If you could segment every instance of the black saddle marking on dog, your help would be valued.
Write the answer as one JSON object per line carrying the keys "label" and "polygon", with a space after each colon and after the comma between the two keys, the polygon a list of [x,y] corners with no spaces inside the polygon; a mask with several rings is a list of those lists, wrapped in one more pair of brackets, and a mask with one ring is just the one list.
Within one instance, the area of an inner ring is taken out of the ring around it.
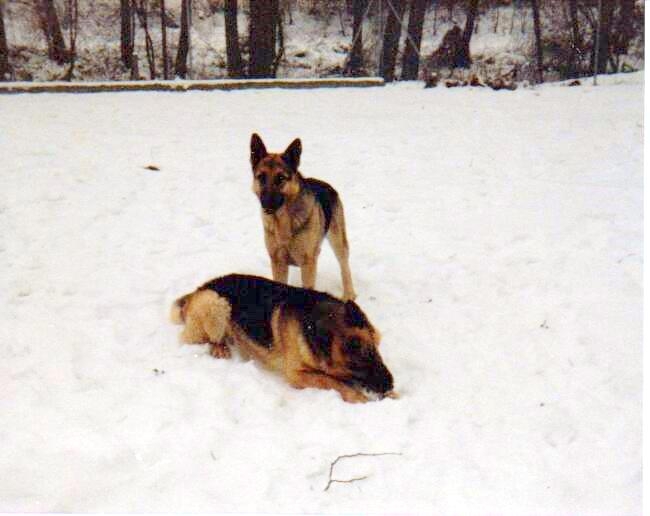
{"label": "black saddle marking on dog", "polygon": [[335,189],[327,183],[313,178],[305,178],[303,184],[304,188],[313,194],[323,210],[325,218],[325,234],[328,231],[336,204],[338,203],[338,195]]}
{"label": "black saddle marking on dog", "polygon": [[[274,310],[281,306],[287,307],[292,312],[302,321],[303,331],[307,337],[309,332],[306,327],[310,321],[315,322],[312,315],[316,306],[324,302],[343,304],[339,300],[328,294],[303,288],[293,287],[257,276],[233,274],[210,280],[200,288],[209,289],[228,300],[231,306],[231,318],[254,342],[263,347],[270,349],[273,344],[273,338],[271,320]],[[318,330],[313,339],[308,337],[308,342],[323,352],[327,347],[322,331]]]}

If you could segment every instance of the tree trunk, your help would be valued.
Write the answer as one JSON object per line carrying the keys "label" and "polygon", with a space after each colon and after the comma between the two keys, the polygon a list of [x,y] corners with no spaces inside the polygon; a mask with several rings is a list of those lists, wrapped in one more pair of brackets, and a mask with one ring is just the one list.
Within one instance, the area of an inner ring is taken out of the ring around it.
{"label": "tree trunk", "polygon": [[419,54],[423,29],[423,25],[427,4],[427,0],[411,0],[411,4],[409,13],[408,34],[409,36],[406,41],[406,47],[403,55],[402,68],[402,80],[417,80],[419,67]]}
{"label": "tree trunk", "polygon": [[388,15],[384,31],[381,60],[380,65],[380,73],[386,82],[390,82],[394,81],[396,60],[401,32],[401,25],[402,19],[405,9],[405,0],[387,0],[387,9]]}
{"label": "tree trunk", "polygon": [[11,68],[9,60],[9,51],[5,32],[3,8],[4,4],[3,0],[0,0],[0,81],[6,80],[10,79],[11,73]]}
{"label": "tree trunk", "polygon": [[168,49],[167,42],[166,21],[166,17],[165,0],[160,0],[160,17],[161,29],[162,49],[163,71],[163,77],[165,80],[169,79],[169,68]]}
{"label": "tree trunk", "polygon": [[69,66],[64,78],[65,80],[70,81],[72,80],[77,57],[76,52],[76,42],[78,30],[78,0],[66,0],[66,4],[69,22]]}
{"label": "tree trunk", "polygon": [[249,29],[249,45],[250,49],[249,70],[248,77],[257,78],[272,77],[273,66],[275,61],[276,30],[278,14],[278,0],[250,0]]}
{"label": "tree trunk", "polygon": [[617,34],[618,38],[617,44],[615,50],[617,54],[626,54],[630,43],[634,36],[634,25],[633,21],[634,13],[634,4],[635,0],[620,0],[620,12],[618,20]]}
{"label": "tree trunk", "polygon": [[141,26],[144,30],[145,36],[146,53],[148,65],[150,72],[150,79],[153,80],[156,78],[155,57],[153,42],[148,29],[148,0],[140,0],[137,11]]}
{"label": "tree trunk", "polygon": [[132,7],[132,0],[120,0],[121,38],[121,57],[123,65],[127,68],[131,68],[132,64],[132,59],[134,44],[134,38],[132,20],[133,16]]}
{"label": "tree trunk", "polygon": [[571,61],[569,67],[569,75],[572,79],[578,76],[578,64],[579,62],[581,45],[578,21],[577,0],[568,0],[570,21],[571,25],[571,44],[572,48],[571,55]]}
{"label": "tree trunk", "polygon": [[603,0],[601,12],[599,14],[599,29],[598,56],[598,73],[606,73],[609,55],[611,24],[615,4],[614,0]]}
{"label": "tree trunk", "polygon": [[188,73],[187,60],[189,49],[189,32],[190,28],[189,23],[189,12],[191,0],[182,0],[181,7],[181,26],[175,66],[175,75],[185,79]]}
{"label": "tree trunk", "polygon": [[66,50],[61,28],[55,6],[52,0],[40,0],[39,4],[40,10],[39,17],[41,21],[41,26],[44,32],[48,47],[48,57],[52,60],[59,64],[64,64],[66,60]]}
{"label": "tree trunk", "polygon": [[229,78],[240,78],[244,76],[239,40],[237,18],[237,0],[225,0],[224,7],[224,15],[226,34],[227,68]]}
{"label": "tree trunk", "polygon": [[466,68],[471,64],[470,43],[474,28],[478,7],[478,0],[469,0],[469,1],[465,26],[462,37],[462,47],[456,57],[455,67]]}
{"label": "tree trunk", "polygon": [[347,64],[345,74],[353,77],[357,77],[363,74],[363,18],[367,5],[367,0],[353,0],[351,7],[352,7],[353,22],[352,47],[349,60]]}
{"label": "tree trunk", "polygon": [[537,83],[543,83],[543,59],[541,37],[541,29],[539,7],[538,0],[531,0],[531,3],[533,15],[535,39],[536,53],[536,61],[537,59],[536,67]]}
{"label": "tree trunk", "polygon": [[276,18],[277,27],[276,25],[277,33],[277,50],[275,53],[274,61],[272,67],[272,77],[276,77],[278,68],[282,58],[283,58],[285,49],[284,44],[284,36],[283,21],[281,13],[280,12]]}
{"label": "tree trunk", "polygon": [[435,0],[433,8],[434,9],[433,30],[433,34],[437,36],[437,30],[438,12],[439,0]]}

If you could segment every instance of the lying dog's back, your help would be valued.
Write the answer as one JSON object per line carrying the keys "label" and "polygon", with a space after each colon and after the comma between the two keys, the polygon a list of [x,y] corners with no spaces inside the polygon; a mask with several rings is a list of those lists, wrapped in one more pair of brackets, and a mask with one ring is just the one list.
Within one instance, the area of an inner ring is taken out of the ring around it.
{"label": "lying dog's back", "polygon": [[271,325],[271,319],[274,312],[278,307],[282,306],[303,314],[313,308],[316,304],[326,302],[342,304],[339,300],[325,293],[291,286],[264,278],[250,275],[231,274],[206,282],[200,289],[210,289],[229,301],[231,308],[231,318],[245,333],[259,345],[270,348],[273,340]]}

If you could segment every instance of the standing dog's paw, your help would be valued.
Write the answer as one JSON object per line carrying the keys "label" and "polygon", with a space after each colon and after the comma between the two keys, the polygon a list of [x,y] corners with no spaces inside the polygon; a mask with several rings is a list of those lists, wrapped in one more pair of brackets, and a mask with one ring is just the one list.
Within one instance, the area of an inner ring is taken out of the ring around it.
{"label": "standing dog's paw", "polygon": [[344,292],[342,298],[343,301],[353,301],[355,300],[357,296],[355,292],[353,291],[349,292]]}
{"label": "standing dog's paw", "polygon": [[231,358],[231,354],[230,350],[228,346],[222,343],[211,343],[210,353],[213,357],[218,358],[226,359]]}

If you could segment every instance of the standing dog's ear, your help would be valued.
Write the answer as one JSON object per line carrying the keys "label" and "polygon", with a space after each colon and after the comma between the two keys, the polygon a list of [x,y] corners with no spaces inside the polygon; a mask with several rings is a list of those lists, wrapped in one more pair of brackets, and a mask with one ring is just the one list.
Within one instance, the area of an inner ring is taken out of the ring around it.
{"label": "standing dog's ear", "polygon": [[301,140],[297,137],[287,148],[282,155],[283,160],[293,171],[297,171],[299,166],[302,149]]}
{"label": "standing dog's ear", "polygon": [[258,134],[253,133],[251,137],[250,148],[250,159],[253,170],[261,160],[268,155],[267,150],[262,140]]}

